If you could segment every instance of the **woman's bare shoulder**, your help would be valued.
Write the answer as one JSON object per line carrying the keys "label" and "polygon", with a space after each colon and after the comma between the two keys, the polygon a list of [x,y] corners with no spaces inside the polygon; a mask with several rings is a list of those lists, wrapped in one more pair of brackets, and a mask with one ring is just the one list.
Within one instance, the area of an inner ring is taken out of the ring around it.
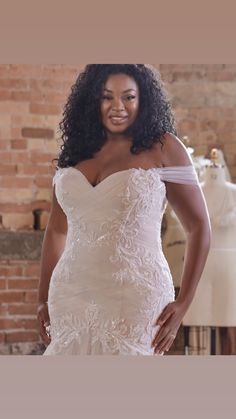
{"label": "woman's bare shoulder", "polygon": [[164,167],[173,166],[180,166],[191,165],[192,161],[187,149],[180,139],[175,135],[171,133],[167,132],[162,137],[162,144],[164,145],[159,148],[160,152],[160,156],[162,164]]}

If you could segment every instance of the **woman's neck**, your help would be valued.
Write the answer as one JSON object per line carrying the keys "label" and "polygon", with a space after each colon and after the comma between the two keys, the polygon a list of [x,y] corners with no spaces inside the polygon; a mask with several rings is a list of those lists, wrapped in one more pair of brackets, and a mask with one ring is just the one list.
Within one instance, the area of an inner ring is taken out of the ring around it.
{"label": "woman's neck", "polygon": [[204,185],[207,186],[218,186],[223,185],[227,182],[226,181],[225,171],[223,167],[216,167],[210,166],[206,168],[205,172],[204,181]]}

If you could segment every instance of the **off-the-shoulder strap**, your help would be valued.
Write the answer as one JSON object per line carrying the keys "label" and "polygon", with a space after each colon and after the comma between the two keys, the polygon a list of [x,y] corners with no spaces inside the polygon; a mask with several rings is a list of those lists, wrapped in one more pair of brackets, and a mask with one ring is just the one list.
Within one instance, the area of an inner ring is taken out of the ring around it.
{"label": "off-the-shoulder strap", "polygon": [[170,182],[182,184],[198,185],[199,183],[198,177],[195,169],[193,165],[190,165],[186,166],[180,166],[164,167],[159,169],[159,172],[161,180],[166,182]]}

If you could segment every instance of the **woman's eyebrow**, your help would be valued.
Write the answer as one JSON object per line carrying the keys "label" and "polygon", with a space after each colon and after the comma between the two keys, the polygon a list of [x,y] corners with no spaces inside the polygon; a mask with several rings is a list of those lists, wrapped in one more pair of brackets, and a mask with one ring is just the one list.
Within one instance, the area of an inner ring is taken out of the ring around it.
{"label": "woman's eyebrow", "polygon": [[[122,92],[125,93],[129,91],[135,91],[136,93],[136,90],[131,88],[129,89],[127,89]],[[109,92],[112,92],[112,90],[105,88],[103,89],[107,91]]]}

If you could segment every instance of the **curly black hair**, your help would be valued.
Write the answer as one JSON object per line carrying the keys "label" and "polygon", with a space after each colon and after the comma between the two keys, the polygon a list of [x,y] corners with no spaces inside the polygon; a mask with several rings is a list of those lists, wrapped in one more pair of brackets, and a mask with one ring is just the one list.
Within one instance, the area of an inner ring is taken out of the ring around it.
{"label": "curly black hair", "polygon": [[101,122],[100,111],[100,104],[103,86],[109,75],[123,73],[133,78],[136,82],[139,88],[140,94],[140,104],[137,116],[134,122],[127,129],[124,134],[132,137],[132,144],[130,148],[130,153],[137,154],[143,150],[151,148],[153,144],[159,142],[162,144],[162,136],[168,132],[177,135],[173,110],[160,77],[159,73],[155,67],[145,64],[88,64],[78,76],[71,88],[71,92],[64,107],[62,120],[58,123],[62,134],[63,143],[60,147],[59,157],[53,160],[59,161],[57,166],[62,168],[76,165],[80,161],[88,159],[93,157],[94,153],[100,150],[106,140],[106,133]]}

